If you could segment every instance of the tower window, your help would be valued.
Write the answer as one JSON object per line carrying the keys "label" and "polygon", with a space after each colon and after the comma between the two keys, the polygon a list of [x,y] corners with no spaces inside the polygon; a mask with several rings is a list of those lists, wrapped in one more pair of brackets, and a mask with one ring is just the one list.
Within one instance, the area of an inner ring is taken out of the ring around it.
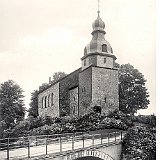
{"label": "tower window", "polygon": [[84,60],[84,66],[86,66],[86,60]]}
{"label": "tower window", "polygon": [[87,50],[85,46],[84,53],[85,56],[87,54]]}
{"label": "tower window", "polygon": [[113,53],[113,49],[111,47],[111,53]]}
{"label": "tower window", "polygon": [[82,89],[82,92],[85,92],[86,90],[84,86]]}
{"label": "tower window", "polygon": [[104,63],[106,63],[106,58],[104,58]]}
{"label": "tower window", "polygon": [[102,46],[102,52],[107,52],[107,46],[108,45],[104,44]]}

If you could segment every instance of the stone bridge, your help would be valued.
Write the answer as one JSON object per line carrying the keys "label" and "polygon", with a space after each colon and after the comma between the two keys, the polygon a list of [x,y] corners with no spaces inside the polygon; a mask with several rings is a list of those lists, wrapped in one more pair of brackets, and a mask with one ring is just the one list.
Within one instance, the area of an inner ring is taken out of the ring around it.
{"label": "stone bridge", "polygon": [[[52,159],[55,160],[81,160],[85,159],[88,160],[89,156],[90,157],[94,157],[95,160],[97,159],[98,160],[98,159],[105,160],[120,160],[121,150],[121,143],[117,144],[114,144],[113,146],[113,144],[109,146],[107,145],[103,145],[97,146],[94,148],[88,148],[80,150],[75,151],[73,152],[69,152],[61,155],[57,157],[56,156]],[[90,158],[92,159],[94,158]]]}
{"label": "stone bridge", "polygon": [[94,134],[89,135],[91,134],[74,135],[76,134],[68,135],[57,135],[57,137],[48,136],[46,137],[36,137],[36,141],[34,141],[35,137],[28,137],[28,141],[25,142],[25,139],[23,139],[24,144],[27,143],[27,146],[21,144],[21,146],[15,147],[9,147],[16,143],[12,143],[14,144],[8,143],[7,149],[5,151],[4,149],[0,151],[0,156],[2,160],[4,159],[11,160],[40,160],[44,159],[59,160],[82,160],[86,159],[87,160],[91,159],[93,160],[93,158],[98,160],[118,160],[120,159],[121,149],[121,141],[125,133],[119,132],[113,132],[112,133]]}

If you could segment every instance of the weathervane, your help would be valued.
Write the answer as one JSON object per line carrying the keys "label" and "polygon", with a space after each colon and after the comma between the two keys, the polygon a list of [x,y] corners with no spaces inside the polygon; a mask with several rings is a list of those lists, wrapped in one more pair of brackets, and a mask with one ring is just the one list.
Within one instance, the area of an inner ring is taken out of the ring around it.
{"label": "weathervane", "polygon": [[99,11],[100,5],[100,0],[98,0],[98,11],[97,12],[99,17],[100,9]]}

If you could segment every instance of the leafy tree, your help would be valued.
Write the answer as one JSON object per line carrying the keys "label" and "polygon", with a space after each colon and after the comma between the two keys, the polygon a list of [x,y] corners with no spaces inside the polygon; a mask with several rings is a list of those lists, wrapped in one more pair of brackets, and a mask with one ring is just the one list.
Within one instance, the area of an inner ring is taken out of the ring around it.
{"label": "leafy tree", "polygon": [[24,119],[25,112],[23,100],[24,97],[22,93],[23,93],[23,91],[17,83],[12,80],[9,80],[1,84],[0,91],[0,111],[1,123],[3,120],[3,127],[5,124],[6,128],[12,128],[18,120],[19,121],[20,121]]}
{"label": "leafy tree", "polygon": [[65,72],[55,72],[52,77],[53,79],[52,78],[52,83],[53,83],[61,79],[67,75]]}
{"label": "leafy tree", "polygon": [[34,90],[31,94],[31,101],[29,105],[30,105],[30,107],[28,111],[29,112],[28,116],[33,116],[34,118],[38,116],[38,97],[39,91],[38,90]]}
{"label": "leafy tree", "polygon": [[145,80],[143,75],[136,69],[131,65],[129,64],[124,64],[119,67],[119,100],[120,110],[128,114],[132,114],[132,115],[137,112],[137,110],[141,109],[145,109],[147,108],[149,103],[150,103],[148,99],[149,95],[145,86],[145,84],[146,80]]}
{"label": "leafy tree", "polygon": [[48,83],[44,83],[40,86],[39,87],[39,92],[40,92],[44,90],[48,87],[49,87],[49,84]]}
{"label": "leafy tree", "polygon": [[49,88],[49,84],[47,83],[43,83],[40,87],[39,85],[39,90],[35,90],[31,93],[31,97],[30,101],[31,99],[29,106],[30,104],[30,108],[28,110],[28,115],[30,118],[30,116],[34,117],[34,118],[38,116],[38,94],[42,91],[46,89],[48,86]]}

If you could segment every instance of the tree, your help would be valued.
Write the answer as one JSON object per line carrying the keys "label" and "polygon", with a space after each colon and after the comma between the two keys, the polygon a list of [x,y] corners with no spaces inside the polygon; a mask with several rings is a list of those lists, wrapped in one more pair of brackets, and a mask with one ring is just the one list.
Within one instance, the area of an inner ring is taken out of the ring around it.
{"label": "tree", "polygon": [[148,100],[149,94],[146,89],[145,84],[146,80],[145,80],[143,75],[136,69],[131,65],[129,64],[123,64],[125,65],[121,65],[119,69],[119,100],[120,110],[128,114],[132,114],[132,115],[137,112],[137,110],[141,109],[145,109],[147,108],[150,101]]}
{"label": "tree", "polygon": [[19,121],[20,121],[24,119],[25,111],[23,100],[24,97],[22,93],[23,93],[23,91],[17,83],[12,80],[9,80],[1,84],[0,91],[0,112],[1,122],[2,120],[4,125],[5,123],[6,128],[12,128],[18,120]]}
{"label": "tree", "polygon": [[61,79],[67,75],[65,72],[55,72],[52,77],[53,79],[52,78],[52,83],[53,83]]}
{"label": "tree", "polygon": [[49,87],[49,84],[48,83],[44,83],[40,86],[39,87],[39,92],[43,91],[44,90]]}
{"label": "tree", "polygon": [[34,118],[38,116],[38,94],[42,91],[49,87],[50,84],[46,83],[43,83],[40,87],[39,85],[39,90],[35,90],[31,93],[31,97],[30,101],[31,99],[29,106],[30,104],[30,108],[28,110],[28,114],[29,118],[31,116],[35,117]]}
{"label": "tree", "polygon": [[39,91],[38,90],[34,90],[31,94],[31,101],[29,105],[30,105],[30,107],[28,111],[29,112],[28,116],[33,116],[34,118],[38,116],[38,97]]}

